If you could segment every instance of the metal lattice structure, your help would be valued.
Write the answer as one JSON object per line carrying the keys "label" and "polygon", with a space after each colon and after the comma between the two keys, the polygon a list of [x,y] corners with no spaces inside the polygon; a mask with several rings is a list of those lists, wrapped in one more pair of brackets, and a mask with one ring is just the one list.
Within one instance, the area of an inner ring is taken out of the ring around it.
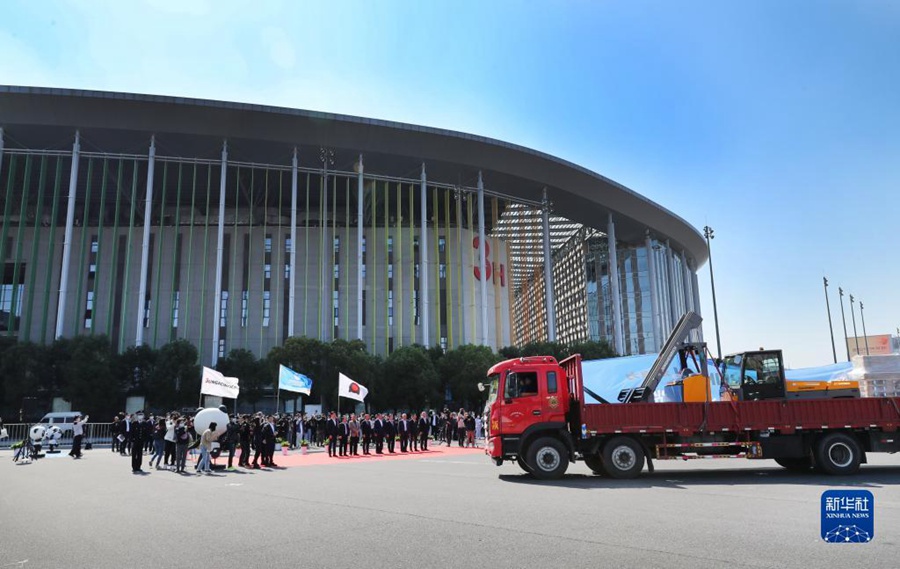
{"label": "metal lattice structure", "polygon": [[[543,222],[541,209],[524,204],[510,203],[504,210],[490,235],[507,242],[511,267],[511,280],[514,292],[518,293],[521,287],[535,272],[543,269]],[[583,227],[581,224],[573,222],[565,218],[551,215],[549,219],[551,251],[555,252]]]}

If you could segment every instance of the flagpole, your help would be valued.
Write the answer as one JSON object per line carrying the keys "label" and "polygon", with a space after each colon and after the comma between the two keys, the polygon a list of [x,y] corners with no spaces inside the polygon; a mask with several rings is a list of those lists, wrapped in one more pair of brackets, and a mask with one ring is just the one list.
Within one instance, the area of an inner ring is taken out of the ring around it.
{"label": "flagpole", "polygon": [[275,413],[279,413],[280,404],[279,406],[280,398],[280,388],[277,388],[276,393],[276,408]]}

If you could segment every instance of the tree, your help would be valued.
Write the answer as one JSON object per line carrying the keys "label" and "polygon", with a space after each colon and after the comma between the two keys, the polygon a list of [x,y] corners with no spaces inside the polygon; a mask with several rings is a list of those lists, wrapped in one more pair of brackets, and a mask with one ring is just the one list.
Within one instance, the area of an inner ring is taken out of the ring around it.
{"label": "tree", "polygon": [[200,367],[197,363],[198,355],[196,348],[188,341],[183,339],[167,343],[159,349],[156,364],[149,376],[150,391],[147,398],[151,405],[160,411],[176,409],[185,406],[189,406],[199,399],[200,383]]}
{"label": "tree", "polygon": [[146,344],[129,347],[118,356],[115,372],[122,382],[128,395],[147,396],[150,391],[149,381],[158,357],[158,352]]}
{"label": "tree", "polygon": [[29,342],[13,343],[0,353],[0,403],[0,409],[7,417],[14,416],[18,419],[19,411],[23,405],[23,399],[27,397],[38,397],[48,406],[57,382],[54,378],[56,372],[49,356],[50,350],[45,346]]}
{"label": "tree", "polygon": [[239,398],[253,405],[254,412],[256,409],[256,405],[263,396],[266,387],[271,386],[269,370],[267,361],[256,357],[251,351],[244,349],[234,349],[224,358],[218,360],[216,369],[227,377],[238,377],[240,388]]}
{"label": "tree", "polygon": [[533,356],[552,356],[560,361],[574,354],[580,354],[584,360],[612,358],[617,356],[614,349],[604,340],[598,341],[586,340],[577,342],[569,343],[542,341],[531,342],[520,347],[514,346],[508,346],[500,349],[500,355],[505,359]]}
{"label": "tree", "polygon": [[580,354],[584,360],[603,359],[617,357],[615,350],[609,343],[604,340],[598,341],[591,341],[589,340],[570,344],[567,348],[568,355]]}
{"label": "tree", "polygon": [[454,408],[461,406],[468,408],[477,407],[486,398],[477,388],[478,382],[484,382],[489,368],[502,359],[488,347],[476,345],[464,345],[445,353],[438,364],[438,368],[441,384],[445,392],[448,388],[451,396],[448,402]]}
{"label": "tree", "polygon": [[64,379],[60,394],[72,404],[73,408],[87,413],[102,414],[112,414],[121,403],[123,382],[123,378],[117,378],[115,372],[117,357],[108,337],[100,335],[96,336],[77,336],[64,341],[58,340],[54,345],[58,358],[54,363]]}
{"label": "tree", "polygon": [[389,355],[384,364],[384,378],[381,384],[388,395],[386,399],[396,405],[401,404],[410,410],[414,410],[437,404],[442,398],[439,392],[440,382],[431,360],[426,350],[420,346],[408,346],[397,349]]}

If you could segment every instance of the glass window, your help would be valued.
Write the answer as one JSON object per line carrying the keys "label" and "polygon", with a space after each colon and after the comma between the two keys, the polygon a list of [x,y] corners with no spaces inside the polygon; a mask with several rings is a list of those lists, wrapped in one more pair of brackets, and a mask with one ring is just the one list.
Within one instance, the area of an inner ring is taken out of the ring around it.
{"label": "glass window", "polygon": [[547,373],[547,390],[548,394],[553,394],[557,393],[557,373],[552,371]]}
{"label": "glass window", "polygon": [[507,376],[505,395],[506,398],[515,398],[533,396],[538,394],[537,378],[538,378],[537,372],[510,372]]}

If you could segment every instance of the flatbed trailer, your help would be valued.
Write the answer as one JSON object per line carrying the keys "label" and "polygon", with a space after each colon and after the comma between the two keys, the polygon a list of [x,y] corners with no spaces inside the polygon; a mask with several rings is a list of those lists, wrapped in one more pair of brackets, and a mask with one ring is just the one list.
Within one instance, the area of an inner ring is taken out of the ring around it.
{"label": "flatbed trailer", "polygon": [[835,475],[854,474],[865,461],[867,452],[900,452],[900,398],[792,399],[745,401],[586,403],[580,356],[573,356],[559,363],[551,357],[523,358],[499,363],[490,370],[492,395],[488,405],[488,453],[497,465],[511,459],[538,478],[550,479],[562,476],[570,462],[582,460],[597,474],[618,478],[638,477],[646,464],[652,472],[653,460],[730,458],[773,459],[789,470],[802,471],[816,470]]}

